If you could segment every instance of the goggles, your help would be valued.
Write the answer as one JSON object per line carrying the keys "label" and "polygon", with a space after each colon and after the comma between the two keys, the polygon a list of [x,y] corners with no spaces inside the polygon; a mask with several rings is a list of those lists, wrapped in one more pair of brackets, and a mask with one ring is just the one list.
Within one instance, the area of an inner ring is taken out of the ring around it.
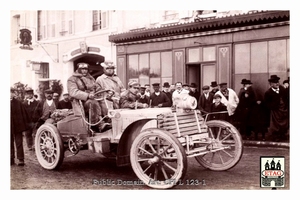
{"label": "goggles", "polygon": [[88,69],[88,67],[89,65],[85,63],[79,63],[78,66],[78,68],[84,68]]}

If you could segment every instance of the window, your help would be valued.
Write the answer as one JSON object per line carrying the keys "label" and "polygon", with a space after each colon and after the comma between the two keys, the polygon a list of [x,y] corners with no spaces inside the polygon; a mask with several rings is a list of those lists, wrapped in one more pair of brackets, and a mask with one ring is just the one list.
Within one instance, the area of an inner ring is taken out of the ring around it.
{"label": "window", "polygon": [[175,10],[166,10],[168,11],[164,11],[164,13],[163,20],[165,21],[169,21],[178,19],[179,15],[177,11]]}
{"label": "window", "polygon": [[73,29],[72,23],[73,24],[72,20],[69,20],[69,34],[72,34],[74,32],[72,31]]}
{"label": "window", "polygon": [[13,31],[14,33],[12,34],[16,35],[16,39],[12,42],[14,42],[14,44],[18,44],[20,42],[19,38],[20,20],[20,15],[15,15],[13,18],[13,25],[12,29],[13,27]]}
{"label": "window", "polygon": [[40,78],[49,78],[49,63],[41,63],[39,74]]}
{"label": "window", "polygon": [[138,81],[141,85],[150,84],[157,82],[162,84],[163,82],[168,81],[171,85],[172,81],[172,77],[173,71],[172,66],[172,52],[168,51],[170,52],[161,52],[147,53],[131,55],[128,56],[128,67],[129,65],[128,74],[128,81],[133,80],[134,80]]}
{"label": "window", "polygon": [[52,37],[55,37],[55,24],[52,24],[52,29],[51,27],[52,33]]}
{"label": "window", "polygon": [[103,29],[108,27],[108,11],[100,11],[102,10],[95,11],[94,9],[93,14],[93,30],[98,30]]}
{"label": "window", "polygon": [[38,40],[44,39],[43,38],[43,32],[42,17],[42,11],[38,11],[38,15],[37,19],[38,31],[37,29],[38,33]]}
{"label": "window", "polygon": [[64,36],[67,31],[66,30],[66,22],[65,11],[60,11],[60,15],[61,25],[60,32],[59,32],[61,36]]}

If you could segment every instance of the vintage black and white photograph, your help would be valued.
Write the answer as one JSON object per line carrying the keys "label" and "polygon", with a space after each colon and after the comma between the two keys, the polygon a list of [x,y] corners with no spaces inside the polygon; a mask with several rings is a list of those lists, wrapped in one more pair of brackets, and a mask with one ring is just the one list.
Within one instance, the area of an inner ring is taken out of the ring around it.
{"label": "vintage black and white photograph", "polygon": [[196,4],[189,9],[168,10],[148,9],[103,9],[95,3],[92,9],[13,9],[9,10],[10,54],[9,60],[10,86],[10,153],[9,192],[24,190],[133,190],[162,191],[195,190],[291,191],[290,160],[291,135],[290,126],[290,76],[291,60],[290,21],[292,12],[288,9],[222,9],[218,5],[215,10],[201,9],[201,4]]}

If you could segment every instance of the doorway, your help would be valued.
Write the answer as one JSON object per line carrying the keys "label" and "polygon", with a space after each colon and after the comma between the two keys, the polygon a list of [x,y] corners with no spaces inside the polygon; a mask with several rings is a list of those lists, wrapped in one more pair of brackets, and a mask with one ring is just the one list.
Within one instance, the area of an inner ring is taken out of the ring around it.
{"label": "doorway", "polygon": [[217,81],[216,78],[217,76],[216,67],[215,63],[206,63],[204,64],[191,64],[187,65],[187,81],[189,84],[194,83],[196,83],[198,91],[201,91],[203,86],[206,85],[210,86],[211,82],[213,81]]}

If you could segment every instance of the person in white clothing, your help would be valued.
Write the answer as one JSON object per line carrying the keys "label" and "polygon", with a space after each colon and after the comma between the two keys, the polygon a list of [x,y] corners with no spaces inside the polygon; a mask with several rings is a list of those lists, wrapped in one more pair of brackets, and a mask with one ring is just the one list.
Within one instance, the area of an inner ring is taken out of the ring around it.
{"label": "person in white clothing", "polygon": [[227,87],[227,83],[219,83],[220,89],[221,90],[215,93],[218,94],[223,98],[221,98],[221,102],[227,107],[228,114],[229,116],[233,116],[237,107],[238,103],[239,103],[239,99],[235,91]]}
{"label": "person in white clothing", "polygon": [[176,88],[176,90],[172,93],[172,97],[173,107],[177,104],[178,99],[180,99],[180,95],[185,94],[189,94],[189,90],[184,89],[182,85],[182,82],[176,82],[175,86]]}

